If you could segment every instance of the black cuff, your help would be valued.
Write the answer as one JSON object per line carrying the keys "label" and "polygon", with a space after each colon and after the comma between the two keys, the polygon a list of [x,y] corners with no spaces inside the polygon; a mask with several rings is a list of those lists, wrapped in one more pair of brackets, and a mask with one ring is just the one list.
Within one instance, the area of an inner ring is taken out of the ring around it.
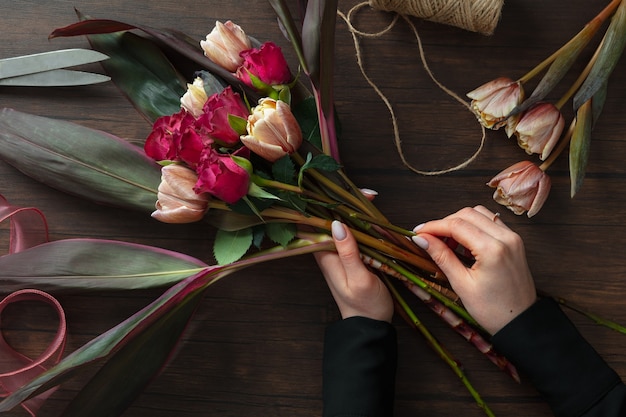
{"label": "black cuff", "polygon": [[530,377],[532,383],[544,397],[557,417],[580,416],[602,398],[621,381],[619,377],[582,336],[553,299],[546,298],[540,300],[508,324],[493,336],[492,341],[496,350],[505,356],[517,367],[520,372]]}
{"label": "black cuff", "polygon": [[392,416],[393,408],[397,359],[397,340],[395,328],[389,323],[361,317],[352,317],[329,325],[326,331],[324,348],[323,379],[324,417],[352,416],[387,417]]}

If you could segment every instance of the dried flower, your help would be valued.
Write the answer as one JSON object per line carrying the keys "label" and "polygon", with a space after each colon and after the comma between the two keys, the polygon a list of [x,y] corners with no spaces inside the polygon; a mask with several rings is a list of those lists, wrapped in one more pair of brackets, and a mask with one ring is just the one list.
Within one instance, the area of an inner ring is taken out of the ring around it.
{"label": "dried flower", "polygon": [[180,98],[181,106],[195,117],[199,117],[203,112],[203,108],[208,98],[205,91],[203,79],[200,77],[196,77],[193,84],[187,84],[187,92]]}
{"label": "dried flower", "polygon": [[515,131],[519,146],[526,151],[527,154],[539,154],[542,161],[546,159],[558,141],[564,128],[565,122],[560,110],[551,103],[539,103],[532,107],[526,112],[522,116],[516,126]]}
{"label": "dried flower", "polygon": [[302,142],[302,133],[299,125],[292,113],[288,104],[284,102],[268,98],[264,98],[259,101],[259,105],[253,109],[252,114],[248,117],[247,130],[249,134],[241,137],[241,142],[252,151],[266,160],[273,162],[288,154],[295,152],[300,146]]}
{"label": "dried flower", "polygon": [[[475,113],[481,124],[490,129],[498,129],[508,123],[514,125],[515,117],[509,118],[510,113],[524,100],[524,92],[520,83],[505,77],[501,77],[487,83],[468,93],[467,96],[472,99],[471,104],[472,111]],[[510,126],[509,129],[515,128]]]}
{"label": "dried flower", "polygon": [[239,66],[243,63],[243,58],[239,55],[242,51],[250,49],[252,46],[250,40],[241,27],[230,21],[223,23],[217,21],[213,30],[206,36],[206,40],[200,42],[201,47],[204,51],[205,55],[214,62],[230,72],[235,72]]}
{"label": "dried flower", "polygon": [[502,171],[487,183],[489,187],[496,188],[493,198],[496,202],[507,207],[516,214],[522,214],[527,210],[527,216],[531,217],[539,211],[547,198],[551,187],[551,179],[538,166],[529,161],[521,161]]}
{"label": "dried flower", "polygon": [[194,171],[182,165],[172,164],[163,167],[161,170],[161,182],[158,189],[158,200],[156,204],[156,211],[152,212],[152,217],[162,222],[169,223],[187,223],[199,221],[203,218],[208,209],[209,195],[206,193],[196,193],[193,188],[199,178]]}

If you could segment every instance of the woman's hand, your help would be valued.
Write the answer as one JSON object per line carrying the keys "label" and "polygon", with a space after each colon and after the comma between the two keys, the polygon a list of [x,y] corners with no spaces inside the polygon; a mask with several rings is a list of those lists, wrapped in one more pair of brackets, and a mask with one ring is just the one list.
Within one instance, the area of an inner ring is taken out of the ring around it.
{"label": "woman's hand", "polygon": [[[498,216],[482,206],[471,208],[465,208],[440,220],[434,220],[418,226],[413,230],[418,235],[412,238],[416,244],[426,250],[436,264],[440,267],[467,310],[487,331],[494,334],[536,301],[537,296],[532,276],[528,267],[522,238],[506,226]],[[451,238],[470,250],[476,262],[470,267],[463,264],[440,237]]]}
{"label": "woman's hand", "polygon": [[332,233],[337,252],[321,252],[315,253],[315,257],[341,313],[342,318],[360,316],[382,321],[391,322],[394,307],[392,299],[388,290],[378,277],[368,270],[361,260],[356,240],[346,227],[340,221],[333,221],[332,226]]}

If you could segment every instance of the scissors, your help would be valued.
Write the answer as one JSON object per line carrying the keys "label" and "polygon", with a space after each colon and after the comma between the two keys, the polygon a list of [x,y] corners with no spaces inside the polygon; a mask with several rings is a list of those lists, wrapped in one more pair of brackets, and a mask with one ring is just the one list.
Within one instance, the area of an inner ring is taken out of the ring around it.
{"label": "scissors", "polygon": [[0,59],[0,86],[73,86],[86,85],[104,82],[110,80],[110,77],[104,75],[81,71],[69,70],[63,68],[98,62],[108,59],[107,55],[88,49],[73,48],[33,54],[4,59]]}

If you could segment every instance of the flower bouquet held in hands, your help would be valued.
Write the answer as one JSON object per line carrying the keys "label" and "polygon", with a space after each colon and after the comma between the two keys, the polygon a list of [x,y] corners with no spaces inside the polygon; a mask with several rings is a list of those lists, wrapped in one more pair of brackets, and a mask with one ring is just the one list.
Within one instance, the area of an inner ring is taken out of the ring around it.
{"label": "flower bouquet held in hands", "polygon": [[[278,45],[255,41],[233,22],[218,22],[207,38],[199,42],[179,32],[81,16],[80,22],[54,31],[51,37],[87,35],[93,48],[111,57],[102,66],[142,116],[153,125],[142,149],[109,134],[62,121],[43,118],[5,109],[0,113],[0,157],[24,173],[52,187],[100,203],[136,210],[168,223],[208,222],[217,228],[214,244],[215,264],[159,248],[100,239],[70,239],[46,242],[45,222],[27,223],[18,213],[25,211],[3,203],[3,209],[16,225],[10,254],[0,258],[0,281],[6,291],[27,288],[130,289],[167,287],[166,291],[152,303],[42,372],[13,387],[0,404],[0,412],[28,402],[61,383],[78,369],[99,360],[102,367],[70,403],[64,415],[110,416],[120,414],[162,367],[208,287],[229,274],[262,262],[335,248],[329,235],[332,221],[338,219],[347,225],[357,240],[365,263],[388,278],[389,286],[404,285],[457,332],[500,368],[517,380],[517,372],[506,359],[494,352],[477,323],[465,310],[434,263],[409,238],[413,233],[390,223],[367,196],[346,176],[339,162],[332,94],[333,42],[337,3],[310,0],[298,25],[282,0],[270,0],[298,57],[299,71],[291,71]],[[399,291],[392,289],[400,314],[417,329],[460,379],[487,416],[493,414],[456,361],[419,320]],[[198,71],[189,78],[182,74],[192,64]],[[165,56],[173,51],[181,58],[171,61]],[[311,90],[303,86],[306,77]],[[128,373],[136,376],[127,382]]]}
{"label": "flower bouquet held in hands", "polygon": [[[600,115],[606,97],[609,78],[619,59],[626,44],[626,1],[612,0],[606,7],[566,44],[518,80],[502,77],[489,82],[468,93],[472,109],[484,127],[492,129],[504,128],[508,137],[516,136],[518,145],[528,154],[537,154],[542,162],[540,166],[530,161],[522,161],[502,171],[487,184],[496,189],[493,197],[495,201],[507,207],[516,214],[527,213],[528,218],[535,215],[541,208],[549,194],[551,183],[549,176],[545,172],[559,155],[569,146],[570,193],[572,198],[580,190],[585,175],[592,130]],[[609,17],[611,20],[604,35],[595,52],[577,78],[562,97],[554,103],[544,100],[568,72],[580,54]],[[575,116],[567,129],[561,110],[571,98]],[[524,85],[545,70],[545,73],[528,98],[524,92]]]}

